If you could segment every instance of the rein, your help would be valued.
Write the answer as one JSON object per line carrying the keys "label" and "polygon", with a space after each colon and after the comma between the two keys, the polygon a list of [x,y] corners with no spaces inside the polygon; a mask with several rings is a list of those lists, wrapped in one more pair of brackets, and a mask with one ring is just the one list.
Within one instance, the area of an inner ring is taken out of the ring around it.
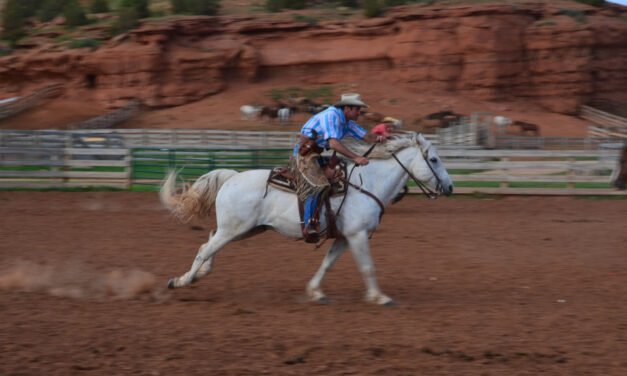
{"label": "rein", "polygon": [[[379,222],[381,221],[382,215],[383,217],[385,211],[385,207],[381,200],[375,195],[372,193],[362,188],[362,187],[350,182],[351,181],[344,180],[344,182],[357,190],[362,193],[372,198],[379,206],[381,210],[379,217]],[[338,212],[339,214],[339,208],[338,210],[337,214]],[[344,198],[346,197],[345,195]]]}
{"label": "rein", "polygon": [[[344,181],[346,183],[355,188],[356,188],[363,193],[368,192],[368,194],[372,197],[374,197],[377,202],[381,207],[382,208],[382,212],[379,219],[379,221],[383,214],[383,210],[384,206],[383,206],[378,198],[371,193],[362,189],[351,183],[350,184],[350,179],[354,170],[357,166],[357,164],[354,164],[348,176]],[[346,194],[345,194],[336,213],[336,216],[339,216],[339,214],[342,208],[346,198]],[[372,151],[376,145],[377,144],[372,144],[368,150],[361,156],[366,157],[367,157]]]}

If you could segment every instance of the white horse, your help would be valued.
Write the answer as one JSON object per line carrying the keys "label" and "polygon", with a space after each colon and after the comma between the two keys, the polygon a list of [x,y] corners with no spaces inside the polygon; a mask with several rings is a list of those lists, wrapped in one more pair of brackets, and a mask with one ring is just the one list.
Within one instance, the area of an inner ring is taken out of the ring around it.
{"label": "white horse", "polygon": [[[450,195],[453,190],[453,184],[434,147],[421,135],[410,131],[389,139],[386,143],[377,145],[369,156],[370,164],[357,168],[349,179],[354,186],[348,189],[341,211],[337,214],[336,225],[340,235],[333,243],[318,270],[308,284],[306,290],[309,300],[323,302],[327,299],[320,286],[326,272],[346,249],[350,249],[366,284],[366,301],[385,305],[393,303],[392,299],[381,292],[376,281],[374,265],[370,253],[368,236],[378,227],[383,207],[389,204],[406,183],[410,175],[432,194]],[[213,258],[227,243],[249,237],[270,229],[292,238],[302,238],[296,195],[266,186],[269,170],[252,170],[240,173],[222,169],[213,171],[200,177],[189,189],[184,189],[181,194],[176,193],[176,173],[170,172],[160,190],[161,203],[183,221],[198,217],[206,217],[215,201],[217,221],[217,229],[200,248],[189,271],[179,277],[168,280],[168,288],[176,288],[186,286],[210,272]],[[331,200],[332,209],[337,213],[342,201],[341,196]],[[369,146],[359,143],[350,146],[357,152],[362,152]],[[320,217],[322,229],[326,227],[324,212]],[[363,193],[359,189],[368,191],[378,199]]]}
{"label": "white horse", "polygon": [[291,111],[290,108],[284,107],[282,108],[280,108],[277,113],[279,120],[280,123],[283,124],[288,123],[291,115]]}
{"label": "white horse", "polygon": [[258,118],[260,114],[262,108],[257,106],[247,105],[242,105],[240,108],[240,115],[242,120],[252,120]]}

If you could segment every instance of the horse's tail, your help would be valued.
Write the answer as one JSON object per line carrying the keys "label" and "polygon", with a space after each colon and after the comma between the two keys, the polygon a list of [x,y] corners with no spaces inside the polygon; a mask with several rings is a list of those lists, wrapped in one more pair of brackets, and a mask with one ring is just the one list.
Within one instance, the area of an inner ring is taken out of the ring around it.
{"label": "horse's tail", "polygon": [[181,221],[186,223],[193,219],[203,219],[209,216],[211,210],[215,202],[218,192],[224,183],[230,178],[239,172],[227,169],[216,169],[202,176],[195,181],[190,188],[186,184],[178,194],[176,190],[176,180],[178,173],[177,171],[170,171],[162,185],[160,191],[160,199],[162,204]]}

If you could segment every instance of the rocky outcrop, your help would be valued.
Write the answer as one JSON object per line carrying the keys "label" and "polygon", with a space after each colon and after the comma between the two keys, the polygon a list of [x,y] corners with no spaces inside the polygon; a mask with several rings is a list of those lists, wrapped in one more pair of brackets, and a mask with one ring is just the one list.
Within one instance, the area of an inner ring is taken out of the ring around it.
{"label": "rocky outcrop", "polygon": [[63,82],[66,88],[65,95],[95,100],[112,107],[122,106],[131,98],[140,98],[145,105],[153,107],[181,105],[221,91],[231,82],[240,80],[253,81],[280,74],[310,84],[332,83],[365,80],[373,74],[385,75],[396,82],[404,82],[421,91],[452,91],[487,100],[509,99],[519,97],[531,99],[556,112],[573,113],[581,103],[596,97],[612,98],[627,93],[627,14],[622,7],[600,9],[577,3],[558,3],[538,1],[509,5],[404,6],[389,11],[385,17],[358,21],[299,22],[287,16],[266,15],[238,17],[182,17],[146,22],[138,29],[109,41],[98,49],[49,51],[44,48],[0,58],[0,96],[22,95],[34,86],[52,82]]}

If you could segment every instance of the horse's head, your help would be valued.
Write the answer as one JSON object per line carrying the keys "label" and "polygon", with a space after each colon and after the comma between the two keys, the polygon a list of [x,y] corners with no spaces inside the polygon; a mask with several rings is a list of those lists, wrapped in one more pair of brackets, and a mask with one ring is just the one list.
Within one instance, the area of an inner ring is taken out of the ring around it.
{"label": "horse's head", "polygon": [[627,187],[627,145],[622,150],[619,160],[611,179],[612,184],[619,190],[625,190]]}
{"label": "horse's head", "polygon": [[426,185],[431,190],[439,194],[451,195],[453,191],[453,183],[437,152],[436,148],[421,134],[416,134],[416,143],[417,147],[420,151],[419,157],[414,159],[409,167],[411,171],[418,180]]}

